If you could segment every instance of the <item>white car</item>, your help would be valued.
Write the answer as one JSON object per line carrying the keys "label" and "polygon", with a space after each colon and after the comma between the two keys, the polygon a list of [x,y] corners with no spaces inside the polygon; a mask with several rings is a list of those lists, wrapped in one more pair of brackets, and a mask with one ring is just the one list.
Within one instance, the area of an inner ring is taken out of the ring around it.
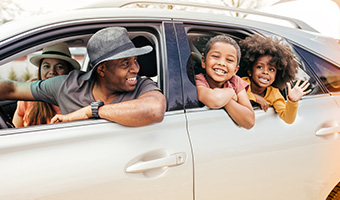
{"label": "white car", "polygon": [[[0,122],[0,199],[12,200],[33,199],[60,199],[64,200],[89,199],[205,200],[229,199],[236,200],[340,200],[340,46],[335,39],[321,35],[304,23],[293,19],[280,18],[293,23],[293,28],[253,20],[203,12],[157,9],[128,8],[119,1],[111,4],[48,15],[2,25],[0,29],[0,68],[2,72],[14,63],[21,62],[22,66],[14,69],[16,73],[24,72],[28,64],[25,58],[47,46],[63,41],[68,43],[70,47],[84,50],[91,35],[100,29],[111,26],[125,26],[136,45],[150,44],[155,48],[152,53],[140,58],[141,75],[150,77],[158,83],[167,100],[167,109],[163,122],[136,128],[127,127],[101,119],[95,119],[55,124],[40,125],[21,128],[11,128],[10,122],[14,112],[16,101],[3,101]],[[191,52],[200,53],[210,37],[224,32],[238,41],[252,34],[271,35],[284,38],[294,51],[301,65],[298,76],[310,82],[313,91],[300,100],[297,117],[294,123],[290,125],[282,121],[271,107],[267,112],[255,108],[255,126],[249,130],[237,126],[223,109],[211,109],[201,106],[197,98]],[[231,9],[205,4],[204,9],[227,11]],[[202,4],[192,5],[173,1],[169,4],[191,7],[202,7]],[[88,59],[85,52],[83,62],[82,70],[87,70]],[[247,12],[258,15],[266,15],[257,12],[234,9],[238,12]],[[273,19],[277,16],[265,14]]]}

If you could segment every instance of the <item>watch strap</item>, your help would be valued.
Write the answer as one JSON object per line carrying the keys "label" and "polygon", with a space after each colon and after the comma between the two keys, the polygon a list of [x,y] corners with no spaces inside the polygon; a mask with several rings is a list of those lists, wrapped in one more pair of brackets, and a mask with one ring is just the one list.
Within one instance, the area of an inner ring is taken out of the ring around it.
{"label": "watch strap", "polygon": [[99,113],[98,115],[99,106],[100,108],[103,104],[104,106],[104,102],[100,100],[98,100],[91,103],[92,118],[98,118],[96,119],[100,118]]}

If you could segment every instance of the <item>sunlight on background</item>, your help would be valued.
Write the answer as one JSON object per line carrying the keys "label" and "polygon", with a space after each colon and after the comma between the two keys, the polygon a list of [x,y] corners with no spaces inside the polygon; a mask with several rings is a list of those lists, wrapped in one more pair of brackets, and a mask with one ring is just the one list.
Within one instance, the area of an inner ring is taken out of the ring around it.
{"label": "sunlight on background", "polygon": [[323,34],[340,39],[340,9],[336,3],[330,0],[300,0],[296,1],[293,1],[275,5],[268,8],[263,9],[262,11],[275,14],[286,16],[302,20]]}
{"label": "sunlight on background", "polygon": [[[297,0],[278,4],[262,9],[261,11],[285,16],[299,19],[307,23],[314,28],[323,34],[340,39],[340,8],[334,1],[330,0]],[[31,0],[13,0],[13,2],[17,2],[23,9],[38,12],[43,10],[52,11],[68,10],[80,7],[97,2],[99,1],[97,0]],[[220,4],[222,0],[194,0],[201,2],[207,2],[216,4]],[[26,15],[21,17],[27,17]]]}

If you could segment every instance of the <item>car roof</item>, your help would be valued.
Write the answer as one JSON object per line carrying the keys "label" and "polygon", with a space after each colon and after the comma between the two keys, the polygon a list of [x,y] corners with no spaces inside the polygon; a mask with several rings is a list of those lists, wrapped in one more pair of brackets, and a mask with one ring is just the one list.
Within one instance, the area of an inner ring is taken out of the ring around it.
{"label": "car roof", "polygon": [[[129,1],[116,1],[108,2],[106,1],[87,6],[80,9],[66,11],[37,16],[27,19],[18,20],[7,23],[1,26],[0,33],[0,48],[6,39],[15,38],[17,34],[33,31],[46,26],[55,26],[59,24],[70,24],[81,21],[101,20],[124,19],[136,21],[170,20],[179,21],[186,23],[200,23],[208,25],[211,24],[225,24],[238,26],[275,34],[284,37],[292,42],[302,46],[319,55],[335,63],[340,64],[340,58],[338,54],[340,50],[340,46],[337,42],[336,39],[322,35],[302,21],[264,13],[242,9],[229,8],[227,7],[223,10],[249,13],[259,15],[263,14],[273,18],[277,17],[279,19],[288,21],[296,26],[296,28],[288,27],[266,22],[262,22],[254,20],[211,13],[205,13],[194,11],[190,11],[161,9],[137,8],[123,7],[133,3],[159,3],[174,4],[180,6],[190,6],[191,4],[187,2],[183,2],[173,1],[169,2],[162,0],[147,1],[137,0]],[[204,7],[217,10],[222,6],[195,3],[195,7]]]}

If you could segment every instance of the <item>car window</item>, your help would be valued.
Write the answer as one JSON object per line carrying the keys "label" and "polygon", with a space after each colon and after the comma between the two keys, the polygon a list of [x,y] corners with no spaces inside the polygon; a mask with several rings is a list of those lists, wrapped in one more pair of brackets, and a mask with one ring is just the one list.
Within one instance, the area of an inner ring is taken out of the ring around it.
{"label": "car window", "polygon": [[[16,59],[5,64],[1,66],[0,66],[2,73],[0,73],[0,79],[19,81],[27,81],[38,78],[37,77],[38,71],[38,67],[35,66],[29,61],[32,56],[39,55],[43,52],[40,51],[36,51],[38,52],[31,53]],[[70,47],[70,50],[73,58],[77,60],[80,64],[82,64],[84,59],[84,55],[86,54],[86,47]]]}
{"label": "car window", "polygon": [[231,37],[235,40],[238,41],[245,38],[245,37],[249,36],[250,33],[242,30],[230,30],[223,32],[225,31],[217,31],[215,30],[213,31],[194,29],[188,31],[187,36],[188,34],[188,40],[191,51],[191,55],[187,64],[188,75],[193,77],[189,77],[190,80],[195,84],[194,74],[197,74],[205,72],[204,71],[201,67],[201,58],[205,50],[205,46],[208,41],[213,37],[220,34],[226,34]]}
{"label": "car window", "polygon": [[[308,73],[309,73],[306,67],[306,65],[301,59],[297,59],[300,64],[300,68],[298,68],[298,71],[295,77],[295,81],[292,81],[292,85],[295,85],[296,81],[301,78],[303,82],[304,81],[308,81],[310,84],[311,85],[307,88],[312,90],[311,91],[311,92],[305,96],[317,94],[321,94],[324,93],[321,88],[319,83],[318,82],[314,77],[309,75]],[[285,98],[288,94],[288,93],[287,89],[284,90],[285,94]]]}
{"label": "car window", "polygon": [[[32,64],[29,61],[32,56],[39,55],[43,52],[40,50],[47,46],[60,42],[66,42],[70,49],[73,58],[77,60],[81,66],[81,70],[85,71],[88,70],[89,60],[86,49],[87,40],[91,37],[91,34],[84,35],[80,34],[69,38],[58,39],[37,45],[30,49],[24,49],[18,50],[18,54],[13,56],[12,60],[1,65],[0,66],[2,73],[0,73],[0,79],[20,81],[27,81],[38,78],[38,68]],[[157,83],[159,82],[158,77],[158,68],[159,52],[157,51],[159,44],[156,36],[149,32],[143,31],[129,31],[129,36],[136,47],[141,47],[147,45],[153,46],[153,50],[151,53],[138,57],[138,62],[140,66],[140,70],[139,75],[149,77]],[[3,109],[9,120],[12,121],[16,108],[17,100],[11,101],[1,101],[0,105]]]}
{"label": "car window", "polygon": [[[205,49],[205,45],[209,40],[212,36],[213,37],[218,34],[227,34],[238,42],[251,34],[249,30],[249,32],[241,30],[242,31],[234,31],[230,32],[216,31],[198,30],[188,31],[188,37],[189,45],[191,49],[191,57],[188,62],[187,68],[189,76],[193,76],[196,74],[203,73],[204,71],[201,67],[200,59]],[[284,39],[283,41],[287,43],[288,45],[292,47],[292,51],[295,53],[297,62],[300,64],[300,69],[299,67],[296,76],[296,80],[291,83],[294,86],[297,80],[300,78],[304,81],[308,81],[310,84],[309,88],[313,91],[306,95],[320,94],[324,93],[320,86],[320,84],[314,77],[312,72],[306,66],[304,60],[300,58],[299,54],[298,54],[290,43]],[[288,94],[287,87],[281,91],[282,95],[286,98]],[[195,81],[194,77],[188,77],[195,85]],[[240,69],[238,75],[242,77],[244,75]]]}
{"label": "car window", "polygon": [[328,92],[340,92],[340,66],[337,66],[328,62],[313,54],[297,46],[296,45],[296,49],[301,55],[301,57],[303,57],[305,61],[313,70],[319,78],[319,81],[324,85]]}

